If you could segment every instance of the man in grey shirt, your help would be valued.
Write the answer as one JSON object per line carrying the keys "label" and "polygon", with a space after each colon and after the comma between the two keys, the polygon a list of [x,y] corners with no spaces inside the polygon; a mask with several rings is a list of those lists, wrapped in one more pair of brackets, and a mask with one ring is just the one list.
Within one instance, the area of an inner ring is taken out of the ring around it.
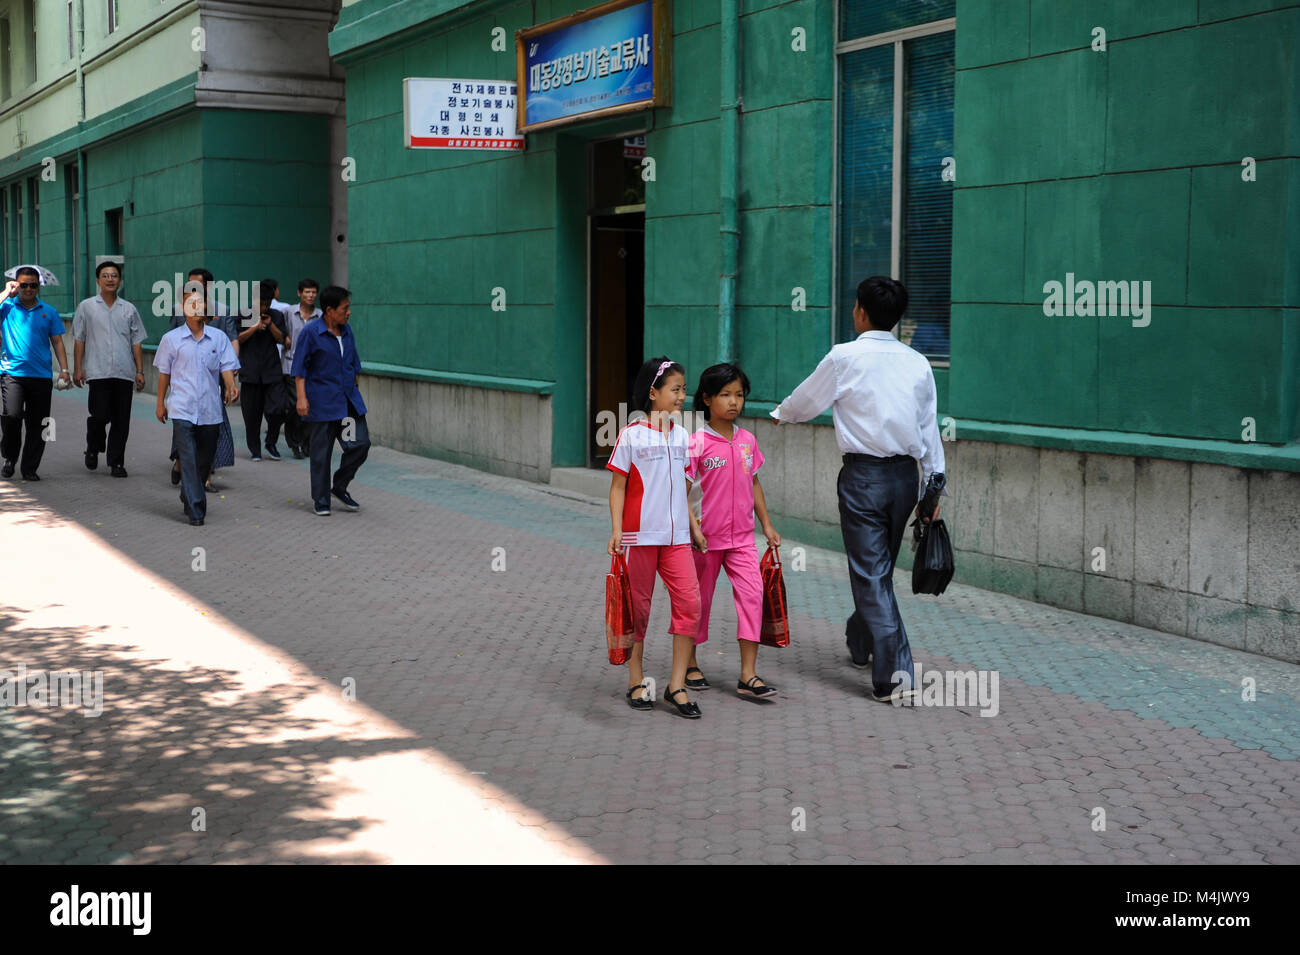
{"label": "man in grey shirt", "polygon": [[129,432],[133,390],[142,391],[145,384],[142,347],[146,334],[140,315],[134,305],[117,295],[121,282],[121,265],[107,260],[96,267],[95,272],[99,294],[82,301],[76,309],[73,322],[74,352],[74,383],[78,388],[89,382],[87,432],[85,456],[86,468],[97,469],[99,454],[106,449],[111,476],[125,478],[124,455]]}

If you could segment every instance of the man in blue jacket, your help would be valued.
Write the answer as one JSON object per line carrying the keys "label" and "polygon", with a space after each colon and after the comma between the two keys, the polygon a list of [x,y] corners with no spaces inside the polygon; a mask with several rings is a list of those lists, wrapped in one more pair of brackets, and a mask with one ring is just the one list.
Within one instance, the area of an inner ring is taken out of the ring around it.
{"label": "man in blue jacket", "polygon": [[[321,319],[306,324],[294,344],[292,369],[297,391],[297,412],[304,419],[309,439],[311,486],[315,515],[327,517],[331,512],[331,493],[347,510],[356,511],[361,507],[348,493],[347,488],[367,456],[370,444],[365,417],[366,409],[356,381],[362,368],[349,323],[350,314],[350,291],[338,286],[329,286],[320,293]],[[330,472],[333,444],[337,439],[343,450],[340,464],[331,481]]]}

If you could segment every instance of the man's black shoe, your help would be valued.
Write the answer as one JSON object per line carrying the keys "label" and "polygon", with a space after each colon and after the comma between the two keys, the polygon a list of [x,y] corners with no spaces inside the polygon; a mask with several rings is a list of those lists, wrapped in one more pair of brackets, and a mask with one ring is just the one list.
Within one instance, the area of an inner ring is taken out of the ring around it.
{"label": "man's black shoe", "polygon": [[299,446],[291,446],[292,454],[295,459],[302,459],[308,456],[306,452]]}
{"label": "man's black shoe", "polygon": [[38,475],[34,472],[29,473],[25,472],[22,475],[22,479],[26,481],[39,481],[40,479]]}
{"label": "man's black shoe", "polygon": [[128,473],[124,467],[120,465],[113,465],[111,468],[111,476],[115,478],[124,478],[128,477]]}
{"label": "man's black shoe", "polygon": [[96,470],[98,462],[98,453],[85,452],[84,457],[84,463],[88,470]]}
{"label": "man's black shoe", "polygon": [[282,460],[277,448],[268,444],[265,449],[267,456],[276,461]]}
{"label": "man's black shoe", "polygon": [[357,512],[361,507],[347,492],[334,488],[331,493],[342,503],[346,510]]}
{"label": "man's black shoe", "polygon": [[193,518],[189,520],[190,526],[204,526],[204,519],[200,518]]}
{"label": "man's black shoe", "polygon": [[15,462],[11,460],[5,460],[1,469],[0,467],[0,477],[9,478],[13,476],[15,469]]}

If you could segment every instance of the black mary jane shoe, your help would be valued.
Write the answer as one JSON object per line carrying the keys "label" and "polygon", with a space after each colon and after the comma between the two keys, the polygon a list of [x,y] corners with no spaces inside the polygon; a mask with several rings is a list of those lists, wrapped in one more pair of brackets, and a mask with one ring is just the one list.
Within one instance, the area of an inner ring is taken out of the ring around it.
{"label": "black mary jane shoe", "polygon": [[[690,689],[699,690],[707,689],[712,686],[707,680],[699,667],[689,667],[687,670],[687,677],[685,682],[685,686]],[[696,672],[700,674],[698,678],[694,679],[689,678],[689,672]]]}
{"label": "black mary jane shoe", "polygon": [[665,691],[664,698],[676,708],[679,714],[688,719],[697,719],[701,718],[702,714],[698,706],[694,701],[690,701],[684,704],[676,702],[673,698],[677,695],[685,693],[685,688],[680,688],[676,690],[669,689]]}
{"label": "black mary jane shoe", "polygon": [[778,693],[777,687],[767,685],[755,686],[756,681],[762,680],[756,675],[745,681],[739,681],[737,685],[737,691],[739,695],[746,697],[760,699],[772,697]]}
{"label": "black mary jane shoe", "polygon": [[645,696],[639,698],[635,698],[631,695],[637,690],[646,688],[646,684],[643,682],[629,689],[626,694],[628,705],[634,709],[641,710],[648,710],[653,708],[653,700]]}

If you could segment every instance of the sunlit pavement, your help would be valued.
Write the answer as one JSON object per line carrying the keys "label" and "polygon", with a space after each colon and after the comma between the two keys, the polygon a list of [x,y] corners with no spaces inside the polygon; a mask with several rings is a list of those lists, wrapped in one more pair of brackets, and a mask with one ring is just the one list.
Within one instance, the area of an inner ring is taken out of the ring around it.
{"label": "sunlit pavement", "polygon": [[[602,609],[608,517],[604,502],[377,448],[351,489],[364,510],[313,516],[305,461],[250,462],[236,423],[236,467],[220,472],[205,527],[190,528],[167,476],[170,429],[152,420],[152,396],[137,397],[125,481],[82,466],[85,391],[54,395],[57,431],[35,484],[0,480],[0,669],[101,672],[103,705],[51,706],[39,698],[0,707],[0,860],[11,862],[392,862],[454,861],[767,862],[1300,862],[1300,667],[957,585],[941,598],[904,596],[903,615],[923,669],[996,672],[997,704],[898,708],[869,701],[867,675],[848,666],[841,633],[851,604],[842,555],[807,547],[805,571],[789,566],[797,540],[785,545],[793,646],[760,652],[759,673],[782,692],[770,704],[736,698],[737,659],[728,587],[720,583],[711,637],[700,658],[714,688],[697,694],[704,719],[686,722],[661,702],[648,714],[625,706],[626,673],[605,663]],[[646,668],[663,690],[670,654],[662,589],[651,622]]]}

